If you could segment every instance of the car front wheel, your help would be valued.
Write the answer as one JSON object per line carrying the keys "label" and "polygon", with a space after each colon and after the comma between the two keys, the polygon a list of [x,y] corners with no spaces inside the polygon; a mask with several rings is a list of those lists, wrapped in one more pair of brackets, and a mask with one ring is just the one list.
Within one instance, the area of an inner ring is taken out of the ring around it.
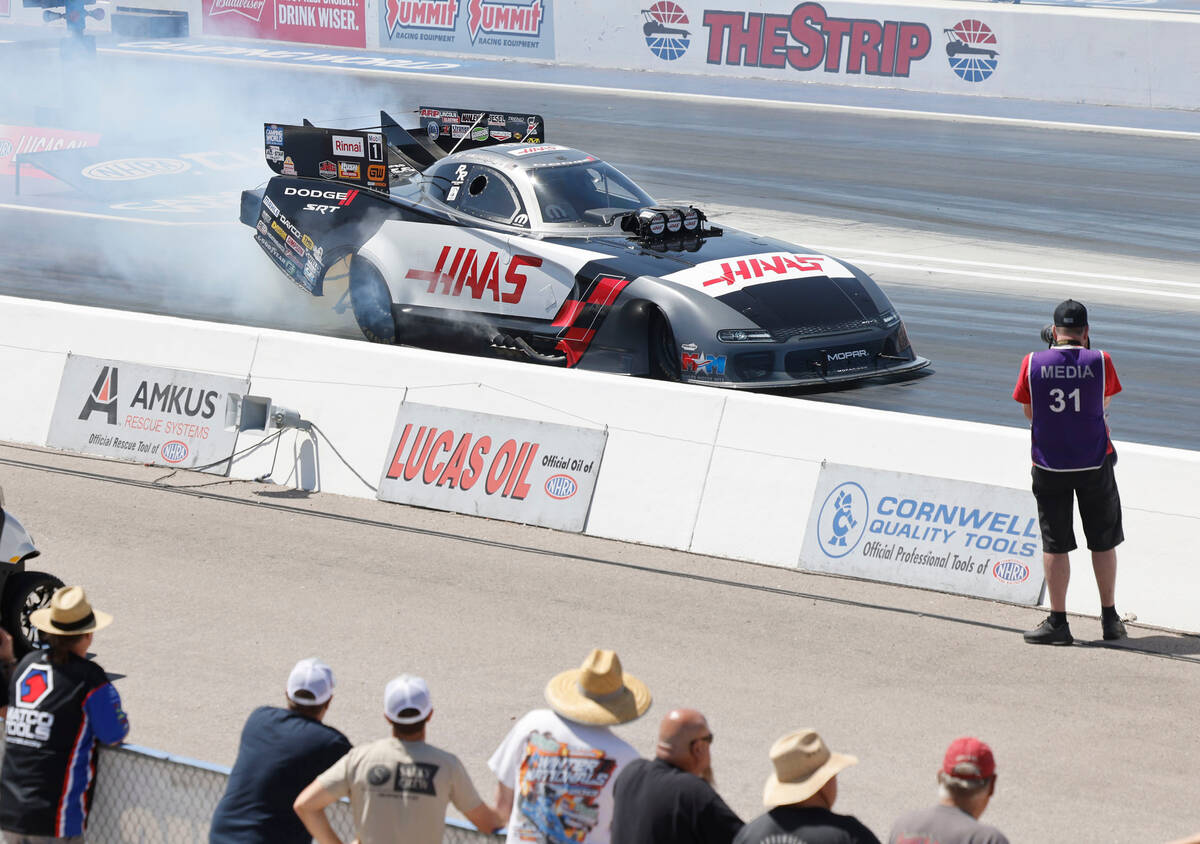
{"label": "car front wheel", "polygon": [[649,329],[650,369],[651,376],[658,379],[677,382],[681,380],[681,357],[670,324],[664,315],[656,310],[651,317]]}
{"label": "car front wheel", "polygon": [[3,626],[13,638],[14,652],[18,659],[41,644],[42,634],[31,624],[30,615],[36,610],[48,606],[55,591],[64,585],[62,581],[53,575],[39,572],[21,572],[12,576],[5,584],[2,602]]}

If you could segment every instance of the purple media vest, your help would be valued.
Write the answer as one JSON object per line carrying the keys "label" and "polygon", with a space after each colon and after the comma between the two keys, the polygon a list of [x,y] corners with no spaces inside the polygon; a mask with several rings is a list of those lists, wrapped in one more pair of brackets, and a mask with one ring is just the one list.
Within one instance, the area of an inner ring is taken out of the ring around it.
{"label": "purple media vest", "polygon": [[1035,464],[1049,470],[1066,471],[1093,469],[1102,465],[1108,448],[1108,432],[1104,417],[1105,361],[1101,351],[1074,347],[1056,347],[1031,354],[1028,373],[1033,414],[1032,425],[1032,459]]}

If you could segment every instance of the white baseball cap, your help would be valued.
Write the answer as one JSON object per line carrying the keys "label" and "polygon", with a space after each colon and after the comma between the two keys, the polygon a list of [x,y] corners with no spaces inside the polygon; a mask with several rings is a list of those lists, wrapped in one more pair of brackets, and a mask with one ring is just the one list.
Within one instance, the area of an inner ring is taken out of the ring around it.
{"label": "white baseball cap", "polygon": [[[329,666],[317,658],[306,658],[296,663],[288,678],[287,685],[287,696],[292,702],[303,705],[322,705],[331,699],[335,683],[333,673]],[[297,698],[297,692],[307,692],[306,696]]]}
{"label": "white baseball cap", "polygon": [[385,715],[391,722],[404,725],[420,723],[428,717],[432,710],[430,695],[426,682],[420,677],[405,674],[397,677],[390,681],[385,688],[384,701]]}

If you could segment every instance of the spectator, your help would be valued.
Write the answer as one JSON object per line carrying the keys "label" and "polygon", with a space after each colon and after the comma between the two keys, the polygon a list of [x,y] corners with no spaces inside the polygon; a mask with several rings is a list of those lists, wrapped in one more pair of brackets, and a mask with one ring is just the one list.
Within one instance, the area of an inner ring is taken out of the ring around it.
{"label": "spectator", "polygon": [[48,650],[32,650],[15,666],[0,703],[8,706],[5,749],[0,776],[0,827],[8,844],[34,839],[38,841],[82,841],[96,778],[95,743],[118,744],[128,735],[129,725],[118,695],[101,666],[86,657],[95,632],[111,624],[112,616],[93,609],[80,586],[66,586],[55,591],[48,606],[30,613],[30,622],[47,636]]}
{"label": "spectator", "polygon": [[1121,507],[1114,469],[1117,457],[1110,438],[1106,418],[1109,402],[1122,388],[1108,352],[1091,350],[1087,310],[1081,303],[1068,299],[1055,308],[1051,348],[1025,355],[1013,394],[1031,423],[1032,461],[1032,489],[1037,501],[1042,538],[1044,571],[1052,611],[1038,627],[1023,633],[1027,644],[1069,645],[1073,643],[1065,608],[1070,575],[1069,552],[1077,547],[1073,524],[1074,501],[1076,497],[1100,597],[1102,635],[1105,640],[1124,640],[1128,633],[1115,608],[1117,558],[1115,547],[1124,540]]}
{"label": "spectator", "polygon": [[639,758],[634,748],[611,732],[609,727],[634,720],[646,712],[652,701],[646,685],[624,671],[615,651],[593,649],[579,669],[568,670],[553,677],[546,686],[545,696],[552,709],[530,710],[511,730],[487,763],[498,779],[496,801],[500,814],[508,816],[508,843],[523,844],[570,841],[574,844],[609,844],[613,809],[613,782],[626,765]]}
{"label": "spectator", "polygon": [[764,803],[768,811],[746,825],[734,840],[736,844],[767,844],[771,842],[803,841],[807,844],[880,844],[875,835],[854,816],[836,814],[831,811],[838,795],[837,774],[859,761],[853,756],[831,753],[815,730],[805,729],[788,734],[776,741],[769,752],[775,770],[768,779],[764,791]]}
{"label": "spectator", "polygon": [[427,684],[422,678],[403,674],[389,682],[384,693],[384,713],[392,728],[392,736],[354,748],[308,785],[295,801],[294,809],[319,844],[342,844],[323,810],[334,801],[349,795],[358,844],[440,844],[443,839],[447,802],[452,802],[478,828],[488,832],[501,826],[503,818],[481,800],[461,761],[453,754],[426,743],[426,727],[433,711]]}
{"label": "spectator", "polygon": [[626,766],[615,782],[612,840],[624,844],[729,844],[744,824],[714,790],[711,751],[714,736],[703,714],[689,708],[670,711],[661,722],[654,760],[635,759]]}
{"label": "spectator", "polygon": [[964,737],[954,740],[946,751],[942,768],[938,773],[939,803],[931,808],[915,811],[899,819],[892,828],[888,844],[1008,844],[1008,840],[998,829],[978,822],[994,793],[996,779],[993,753],[988,745],[975,738]]}
{"label": "spectator", "polygon": [[332,700],[335,681],[330,667],[316,658],[300,660],[291,671],[286,684],[287,709],[263,705],[252,712],[243,728],[237,757],[224,794],[217,807],[210,829],[210,844],[309,844],[311,837],[291,806],[303,788],[352,749],[349,741],[341,732],[323,723]]}

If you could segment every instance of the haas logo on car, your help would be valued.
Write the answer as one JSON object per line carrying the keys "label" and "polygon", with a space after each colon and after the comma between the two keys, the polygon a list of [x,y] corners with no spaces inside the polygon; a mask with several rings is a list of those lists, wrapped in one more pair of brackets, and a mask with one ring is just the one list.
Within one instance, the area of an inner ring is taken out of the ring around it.
{"label": "haas logo on car", "polygon": [[317,199],[336,200],[339,206],[346,206],[351,204],[359,193],[356,189],[343,192],[315,189],[286,187],[283,195]]}
{"label": "haas logo on car", "polygon": [[426,293],[459,297],[466,288],[474,299],[482,299],[485,293],[490,293],[492,301],[513,304],[520,302],[528,278],[520,271],[522,267],[540,267],[543,262],[540,257],[516,254],[507,259],[503,281],[511,289],[500,291],[501,252],[493,251],[482,253],[473,248],[447,246],[443,247],[434,270],[408,270],[406,278],[430,282]]}

